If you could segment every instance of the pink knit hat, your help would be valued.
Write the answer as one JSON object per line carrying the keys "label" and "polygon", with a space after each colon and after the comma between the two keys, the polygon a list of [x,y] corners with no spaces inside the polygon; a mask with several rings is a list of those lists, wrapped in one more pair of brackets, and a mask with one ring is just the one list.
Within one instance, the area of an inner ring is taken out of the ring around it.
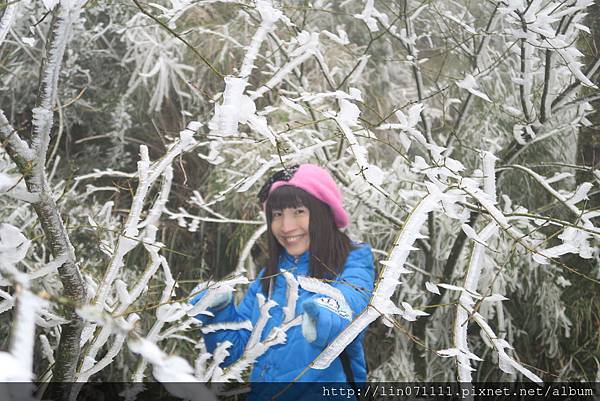
{"label": "pink knit hat", "polygon": [[[268,188],[268,194],[280,187],[287,185],[294,186],[304,190],[330,207],[337,227],[342,228],[346,227],[349,222],[349,217],[344,209],[342,196],[340,191],[330,174],[325,169],[313,164],[303,164],[296,168],[291,167],[292,175],[286,174],[280,175],[273,183],[270,179],[263,189]],[[259,199],[262,194],[259,193]],[[265,198],[260,200],[264,202]],[[277,177],[278,173],[273,176]],[[271,184],[269,189],[268,184]]]}

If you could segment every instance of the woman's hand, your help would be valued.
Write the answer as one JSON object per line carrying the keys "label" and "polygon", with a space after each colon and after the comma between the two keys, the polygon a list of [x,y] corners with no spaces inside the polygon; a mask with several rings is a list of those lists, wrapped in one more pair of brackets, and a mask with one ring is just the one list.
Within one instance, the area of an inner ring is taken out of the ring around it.
{"label": "woman's hand", "polygon": [[309,342],[319,346],[326,346],[338,335],[340,331],[350,323],[352,319],[352,312],[342,308],[338,301],[332,298],[320,295],[316,295],[303,303],[302,305],[304,312],[302,327],[302,332],[305,339]]}

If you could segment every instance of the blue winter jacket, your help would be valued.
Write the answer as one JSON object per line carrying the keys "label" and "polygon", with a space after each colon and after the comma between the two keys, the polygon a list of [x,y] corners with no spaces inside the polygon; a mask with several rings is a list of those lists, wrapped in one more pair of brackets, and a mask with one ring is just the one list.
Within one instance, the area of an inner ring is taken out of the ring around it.
{"label": "blue winter jacket", "polygon": [[[344,313],[334,313],[335,308],[323,308],[316,325],[316,339],[310,343],[304,338],[300,324],[287,330],[287,341],[283,344],[270,347],[254,364],[250,378],[250,382],[290,382],[296,379],[300,382],[347,382],[339,356],[326,370],[308,369],[300,375],[309,365],[337,336],[350,322],[351,317]],[[331,284],[342,292],[355,317],[366,307],[372,293],[375,276],[373,258],[370,246],[366,244],[355,244],[348,256],[343,271]],[[250,320],[254,326],[259,316],[259,309],[256,294],[262,291],[261,281],[257,278],[249,287],[242,301],[236,306],[232,303],[219,310],[212,310],[214,317],[203,315],[196,316],[206,325],[218,323]],[[213,352],[219,342],[229,341],[233,344],[229,349],[229,355],[222,365],[227,366],[240,357],[250,336],[250,330],[221,330],[203,335],[209,352]],[[281,325],[284,315],[283,308],[286,304],[286,295],[287,285],[283,275],[277,275],[271,282],[271,298],[278,304],[269,310],[270,317],[262,334],[261,341],[265,339],[272,328]],[[366,367],[363,344],[364,331],[346,348],[355,382],[366,382]],[[309,256],[308,251],[298,257],[293,257],[284,251],[280,258],[279,268],[287,270],[296,276],[307,276],[309,272]],[[316,294],[305,290],[299,285],[295,316],[304,314],[303,302],[317,300],[322,301],[327,298],[322,294]],[[258,388],[268,391],[270,386],[256,386],[248,399],[268,399],[265,394],[256,394]],[[205,294],[201,293],[189,301],[194,304]],[[264,270],[259,275],[259,279],[264,274]]]}

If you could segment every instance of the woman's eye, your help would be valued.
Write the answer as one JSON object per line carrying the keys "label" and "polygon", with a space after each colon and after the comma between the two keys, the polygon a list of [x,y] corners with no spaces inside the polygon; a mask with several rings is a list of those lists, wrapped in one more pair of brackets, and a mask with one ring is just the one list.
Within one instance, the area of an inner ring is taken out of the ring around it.
{"label": "woman's eye", "polygon": [[295,211],[296,215],[301,215],[305,213],[305,210],[303,209],[296,209]]}
{"label": "woman's eye", "polygon": [[273,218],[277,217],[280,217],[282,214],[282,212],[280,211],[274,211],[272,212],[272,216]]}

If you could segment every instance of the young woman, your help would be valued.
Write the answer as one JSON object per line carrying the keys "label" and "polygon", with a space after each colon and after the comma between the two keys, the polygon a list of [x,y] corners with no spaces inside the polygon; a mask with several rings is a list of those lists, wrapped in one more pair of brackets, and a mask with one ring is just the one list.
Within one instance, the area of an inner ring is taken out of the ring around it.
{"label": "young woman", "polygon": [[[317,165],[303,164],[274,174],[259,192],[259,199],[266,213],[268,228],[269,259],[266,267],[251,285],[240,304],[234,306],[231,294],[224,294],[213,301],[209,310],[215,316],[198,315],[205,325],[228,322],[250,321],[254,326],[260,315],[257,293],[277,303],[269,312],[270,317],[262,333],[262,342],[272,330],[283,322],[288,284],[281,271],[286,270],[296,277],[303,276],[318,278],[342,292],[345,303],[325,295],[311,292],[299,287],[295,315],[302,316],[302,324],[286,330],[286,343],[270,347],[254,364],[250,378],[251,382],[366,382],[366,368],[363,344],[364,332],[354,340],[328,368],[323,370],[309,369],[309,365],[366,306],[373,290],[374,274],[373,257],[369,245],[353,243],[341,230],[349,224],[349,218],[343,206],[341,193],[329,173]],[[250,337],[249,330],[219,330],[205,335],[206,346],[211,353],[220,342],[228,341],[232,343],[223,365],[228,366],[241,356]],[[261,386],[253,386],[251,399],[265,399],[266,394],[257,394]],[[204,296],[202,292],[190,301],[195,303]],[[271,393],[267,387],[263,385],[262,390]]]}

